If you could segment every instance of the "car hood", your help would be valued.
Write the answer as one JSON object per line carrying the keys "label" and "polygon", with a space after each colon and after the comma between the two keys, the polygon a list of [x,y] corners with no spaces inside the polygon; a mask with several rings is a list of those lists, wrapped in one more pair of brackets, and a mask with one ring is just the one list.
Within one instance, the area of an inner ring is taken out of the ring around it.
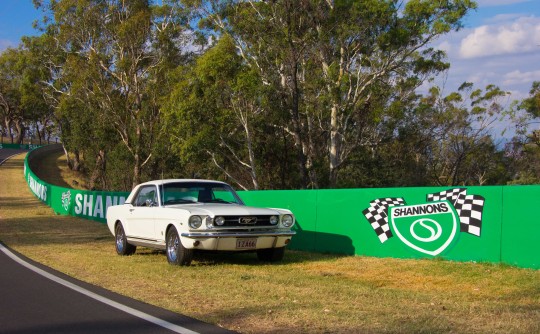
{"label": "car hood", "polygon": [[286,213],[290,214],[290,210],[278,209],[262,208],[231,204],[200,203],[195,203],[193,204],[171,205],[166,208],[175,208],[187,210],[192,214],[214,216],[238,216],[261,215],[277,215]]}

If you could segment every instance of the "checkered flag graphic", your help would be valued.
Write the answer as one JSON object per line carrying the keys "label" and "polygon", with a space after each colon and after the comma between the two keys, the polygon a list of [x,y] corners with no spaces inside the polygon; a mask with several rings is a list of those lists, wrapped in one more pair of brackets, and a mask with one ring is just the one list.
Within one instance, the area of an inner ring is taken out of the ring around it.
{"label": "checkered flag graphic", "polygon": [[467,189],[463,188],[457,188],[427,195],[427,201],[434,201],[447,200],[451,202],[457,211],[460,221],[460,231],[472,234],[477,236],[481,235],[482,216],[485,199],[479,195],[467,195]]}
{"label": "checkered flag graphic", "polygon": [[463,198],[466,196],[467,190],[466,188],[456,188],[437,193],[429,194],[427,196],[427,201],[438,201],[447,200],[451,202],[454,206],[458,199]]}
{"label": "checkered flag graphic", "polygon": [[370,206],[363,211],[364,215],[371,225],[378,237],[381,243],[383,243],[393,236],[392,232],[390,230],[388,222],[388,211],[389,207],[396,206],[406,205],[404,199],[400,198],[380,198],[370,202]]}

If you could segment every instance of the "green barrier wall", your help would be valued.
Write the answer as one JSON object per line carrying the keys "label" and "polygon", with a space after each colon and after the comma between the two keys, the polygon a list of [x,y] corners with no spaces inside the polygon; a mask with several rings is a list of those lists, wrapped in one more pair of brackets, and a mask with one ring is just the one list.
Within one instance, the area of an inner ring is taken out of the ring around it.
{"label": "green barrier wall", "polygon": [[52,208],[54,212],[60,215],[69,215],[97,221],[102,223],[106,223],[106,211],[109,206],[124,203],[129,193],[123,192],[84,191],[61,187],[49,184],[39,179],[30,167],[34,159],[38,159],[44,154],[61,149],[61,145],[49,145],[32,151],[26,156],[24,167],[24,175],[30,189],[34,194],[38,198]]}
{"label": "green barrier wall", "polygon": [[501,248],[501,262],[523,267],[540,269],[540,215],[535,211],[540,208],[540,186],[519,186],[517,187],[503,187],[503,200],[501,204],[502,210],[502,220],[501,233],[502,237]]}
{"label": "green barrier wall", "polygon": [[[540,207],[540,186],[490,186],[486,187],[443,187],[321,190],[275,191],[240,191],[240,195],[247,205],[291,209],[297,220],[295,227],[297,234],[288,248],[299,250],[380,257],[411,258],[430,258],[437,257],[458,261],[480,261],[509,264],[529,268],[540,269],[540,219],[534,210]],[[41,181],[30,169],[31,161],[47,151],[47,147],[29,152],[25,164],[25,177],[32,192],[58,214],[66,214],[94,220],[104,223],[107,208],[112,205],[123,203],[129,194],[124,192],[100,192],[82,191],[54,186]],[[388,231],[382,234],[375,231]]]}
{"label": "green barrier wall", "polygon": [[0,144],[0,149],[14,149],[31,150],[35,149],[41,146],[42,145],[32,144]]}

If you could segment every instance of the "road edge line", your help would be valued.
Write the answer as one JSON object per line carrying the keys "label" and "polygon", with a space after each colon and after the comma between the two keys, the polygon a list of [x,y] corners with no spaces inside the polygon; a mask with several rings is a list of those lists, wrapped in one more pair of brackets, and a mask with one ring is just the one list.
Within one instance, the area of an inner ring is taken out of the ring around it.
{"label": "road edge line", "polygon": [[180,334],[201,334],[191,330],[156,317],[122,304],[97,294],[68,281],[56,276],[25,261],[17,256],[1,243],[0,244],[0,250],[14,261],[28,269],[46,278],[84,295],[112,307],[129,314]]}

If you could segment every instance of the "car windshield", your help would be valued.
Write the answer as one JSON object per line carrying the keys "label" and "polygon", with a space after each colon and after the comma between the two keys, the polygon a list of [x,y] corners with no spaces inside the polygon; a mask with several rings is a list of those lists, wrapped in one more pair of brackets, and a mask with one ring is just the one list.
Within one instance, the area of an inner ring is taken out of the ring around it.
{"label": "car windshield", "polygon": [[203,182],[174,182],[161,185],[162,201],[163,205],[185,204],[194,203],[212,203],[235,204],[243,205],[243,203],[234,190],[229,185],[221,183]]}

